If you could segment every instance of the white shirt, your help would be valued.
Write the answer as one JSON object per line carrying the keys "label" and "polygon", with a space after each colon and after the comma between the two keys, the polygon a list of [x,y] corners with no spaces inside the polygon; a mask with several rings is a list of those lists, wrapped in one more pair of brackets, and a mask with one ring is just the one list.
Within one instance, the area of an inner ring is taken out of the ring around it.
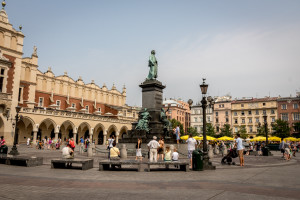
{"label": "white shirt", "polygon": [[242,143],[242,140],[239,136],[236,140],[237,146],[237,150],[241,150],[245,148],[244,147]]}
{"label": "white shirt", "polygon": [[179,155],[178,152],[173,152],[172,155],[172,159],[173,161],[177,161],[179,159]]}
{"label": "white shirt", "polygon": [[180,134],[180,128],[178,127],[176,127],[176,129],[175,133]]}
{"label": "white shirt", "polygon": [[108,139],[108,144],[110,148],[113,148],[113,145],[114,139]]}
{"label": "white shirt", "polygon": [[156,140],[152,140],[146,145],[151,149],[157,149],[160,145]]}
{"label": "white shirt", "polygon": [[195,150],[195,146],[197,142],[194,138],[190,138],[185,142],[188,143],[188,150],[190,151]]}
{"label": "white shirt", "polygon": [[70,156],[71,150],[72,149],[68,147],[64,147],[62,150],[62,157],[65,158],[69,158]]}

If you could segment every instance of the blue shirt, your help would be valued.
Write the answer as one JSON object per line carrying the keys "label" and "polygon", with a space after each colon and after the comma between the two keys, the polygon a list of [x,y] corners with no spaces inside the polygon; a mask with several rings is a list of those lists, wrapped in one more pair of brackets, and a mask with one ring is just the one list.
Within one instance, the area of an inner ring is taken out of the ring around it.
{"label": "blue shirt", "polygon": [[81,143],[84,143],[84,139],[82,137],[80,140]]}

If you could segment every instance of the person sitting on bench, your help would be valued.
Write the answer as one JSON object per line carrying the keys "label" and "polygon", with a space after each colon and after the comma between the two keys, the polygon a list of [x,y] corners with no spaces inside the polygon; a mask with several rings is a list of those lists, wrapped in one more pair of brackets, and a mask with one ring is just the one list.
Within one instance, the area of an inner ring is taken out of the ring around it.
{"label": "person sitting on bench", "polygon": [[172,161],[178,161],[179,157],[179,155],[176,148],[174,148],[174,152],[172,154]]}
{"label": "person sitting on bench", "polygon": [[116,146],[116,141],[113,141],[113,145],[112,143],[113,146],[114,147],[110,148],[110,159],[112,160],[116,160],[120,159],[119,155],[120,157],[120,152],[118,148]]}
{"label": "person sitting on bench", "polygon": [[171,161],[171,153],[170,146],[166,146],[166,149],[164,157],[164,161]]}
{"label": "person sitting on bench", "polygon": [[74,158],[74,153],[69,144],[67,146],[62,149],[62,158],[70,159]]}

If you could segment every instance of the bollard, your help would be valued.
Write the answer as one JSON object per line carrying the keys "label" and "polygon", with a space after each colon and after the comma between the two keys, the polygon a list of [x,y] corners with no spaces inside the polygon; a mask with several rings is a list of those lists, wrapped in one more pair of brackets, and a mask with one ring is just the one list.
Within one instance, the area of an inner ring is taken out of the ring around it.
{"label": "bollard", "polygon": [[225,144],[222,149],[222,155],[223,153],[222,157],[223,156],[227,155],[227,148]]}
{"label": "bollard", "polygon": [[213,149],[211,145],[209,145],[208,148],[208,156],[211,160],[213,157]]}
{"label": "bollard", "polygon": [[219,147],[216,145],[215,144],[214,150],[214,154],[218,155],[219,153]]}
{"label": "bollard", "polygon": [[93,143],[91,144],[92,148],[92,155],[95,156],[96,154],[95,143]]}
{"label": "bollard", "polygon": [[121,146],[120,153],[120,158],[123,159],[127,159],[127,153],[126,144],[122,144]]}
{"label": "bollard", "polygon": [[93,155],[92,145],[89,144],[87,149],[88,157],[92,157]]}
{"label": "bollard", "polygon": [[173,154],[174,150],[175,146],[174,148],[174,145],[170,145],[171,155]]}

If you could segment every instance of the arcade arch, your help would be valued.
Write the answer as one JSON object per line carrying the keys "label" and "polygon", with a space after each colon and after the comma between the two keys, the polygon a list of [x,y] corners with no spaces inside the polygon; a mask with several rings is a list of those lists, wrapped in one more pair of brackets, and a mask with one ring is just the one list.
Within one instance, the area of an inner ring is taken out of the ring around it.
{"label": "arcade arch", "polygon": [[40,124],[38,128],[37,136],[37,140],[40,140],[44,138],[55,138],[55,127],[57,127],[56,123],[51,119],[50,118],[46,118],[48,119],[43,120]]}
{"label": "arcade arch", "polygon": [[85,122],[82,122],[78,127],[78,138],[83,137],[84,139],[89,138],[90,138],[90,134],[91,126],[90,127],[89,123]]}
{"label": "arcade arch", "polygon": [[104,144],[104,136],[105,126],[104,128],[103,124],[99,123],[95,126],[93,136],[93,140],[95,140],[95,144],[101,145]]}
{"label": "arcade arch", "polygon": [[122,126],[124,127],[121,127],[119,137],[122,138],[123,138],[124,134],[126,135],[128,131],[128,128],[126,126]]}
{"label": "arcade arch", "polygon": [[76,142],[77,140],[78,139],[74,137],[75,135],[73,134],[77,132],[76,131],[74,123],[69,120],[65,121],[61,124],[58,135],[58,138],[60,138],[64,141],[68,140],[68,139],[73,137]]}

